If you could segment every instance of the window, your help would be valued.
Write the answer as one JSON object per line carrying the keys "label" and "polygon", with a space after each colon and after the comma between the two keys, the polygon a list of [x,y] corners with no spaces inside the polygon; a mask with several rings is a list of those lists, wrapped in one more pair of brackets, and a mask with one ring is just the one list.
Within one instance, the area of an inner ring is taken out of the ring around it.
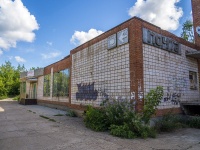
{"label": "window", "polygon": [[64,69],[66,70],[63,70],[59,72],[54,73],[53,80],[53,96],[59,97],[60,96],[69,96],[69,82],[70,78],[69,80],[70,74],[69,69]]}
{"label": "window", "polygon": [[190,89],[195,90],[197,90],[197,73],[195,72],[189,71],[189,75],[190,85]]}
{"label": "window", "polygon": [[51,78],[50,73],[49,75],[45,75],[44,78],[43,91],[43,96],[50,96],[50,76]]}
{"label": "window", "polygon": [[26,93],[26,82],[21,82],[20,85],[20,91],[22,94]]}

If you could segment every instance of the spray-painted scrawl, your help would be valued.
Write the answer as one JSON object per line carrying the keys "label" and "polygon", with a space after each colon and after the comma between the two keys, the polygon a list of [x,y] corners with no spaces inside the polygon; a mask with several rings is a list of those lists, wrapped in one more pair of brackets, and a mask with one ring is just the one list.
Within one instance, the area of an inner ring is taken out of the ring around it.
{"label": "spray-painted scrawl", "polygon": [[76,92],[76,100],[96,100],[98,96],[98,91],[94,89],[94,82],[92,83],[87,84],[89,83],[83,83],[77,84],[78,90],[78,92]]}

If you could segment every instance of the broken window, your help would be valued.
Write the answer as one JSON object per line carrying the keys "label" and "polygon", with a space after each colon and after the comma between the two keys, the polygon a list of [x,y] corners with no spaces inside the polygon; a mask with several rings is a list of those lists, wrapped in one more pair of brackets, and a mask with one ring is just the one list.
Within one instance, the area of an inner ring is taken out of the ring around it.
{"label": "broken window", "polygon": [[192,71],[189,71],[189,75],[190,85],[190,89],[195,90],[197,90],[197,73]]}

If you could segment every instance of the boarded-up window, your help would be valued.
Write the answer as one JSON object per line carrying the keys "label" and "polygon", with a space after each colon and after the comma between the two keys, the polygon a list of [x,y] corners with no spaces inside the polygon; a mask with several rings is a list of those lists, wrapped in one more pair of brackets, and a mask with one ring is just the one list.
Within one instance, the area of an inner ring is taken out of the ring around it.
{"label": "boarded-up window", "polygon": [[189,75],[190,85],[190,89],[195,90],[197,90],[197,73],[192,71],[189,71]]}

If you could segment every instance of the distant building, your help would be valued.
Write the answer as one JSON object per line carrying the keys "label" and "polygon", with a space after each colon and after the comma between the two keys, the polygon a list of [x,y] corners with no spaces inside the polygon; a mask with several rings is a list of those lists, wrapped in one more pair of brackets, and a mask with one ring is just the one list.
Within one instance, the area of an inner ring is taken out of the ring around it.
{"label": "distant building", "polygon": [[31,72],[21,74],[21,99],[37,99],[37,103],[45,105],[63,108],[68,107],[78,109],[84,109],[84,106],[91,105],[97,107],[106,99],[116,99],[120,100],[127,99],[134,103],[136,111],[141,111],[143,108],[145,95],[153,88],[161,85],[164,89],[164,95],[158,107],[157,115],[160,116],[172,109],[174,113],[181,113],[180,104],[181,101],[191,101],[199,99],[199,93],[200,53],[200,8],[200,0],[192,0],[194,24],[195,36],[195,44],[188,42],[177,36],[139,18],[134,17],[115,27],[95,38],[79,46],[71,51],[69,56],[44,68],[38,75],[32,74],[34,78],[30,78]]}

